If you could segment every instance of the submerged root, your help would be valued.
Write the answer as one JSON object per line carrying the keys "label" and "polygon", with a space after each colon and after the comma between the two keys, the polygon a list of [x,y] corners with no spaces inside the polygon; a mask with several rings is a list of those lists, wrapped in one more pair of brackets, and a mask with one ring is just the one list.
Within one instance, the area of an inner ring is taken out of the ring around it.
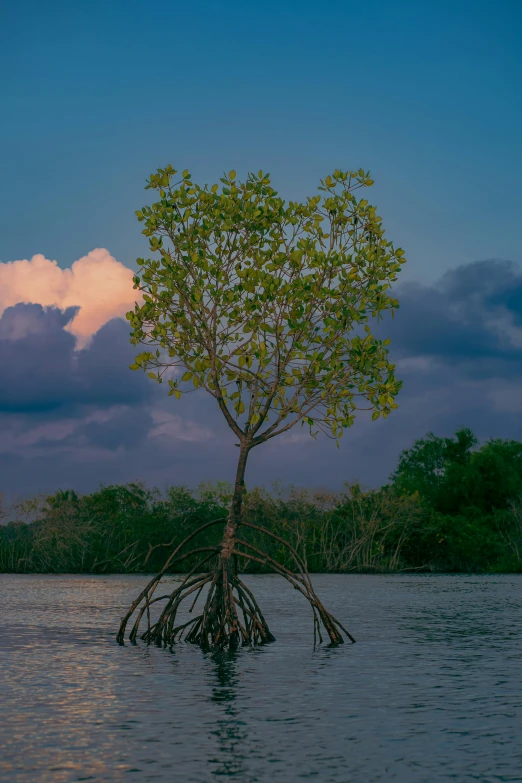
{"label": "submerged root", "polygon": [[[315,642],[323,642],[321,627],[326,631],[331,644],[343,644],[343,633],[351,642],[355,641],[346,629],[323,606],[314,590],[305,563],[298,553],[288,542],[265,528],[248,523],[242,524],[277,540],[288,548],[297,570],[293,572],[279,563],[255,545],[236,537],[232,551],[216,546],[199,547],[179,555],[186,544],[203,530],[225,520],[216,520],[201,527],[185,539],[171,555],[160,573],[152,579],[131,606],[121,622],[117,637],[118,643],[123,643],[128,621],[137,609],[136,618],[128,638],[135,643],[144,614],[148,625],[139,637],[149,643],[169,645],[183,638],[207,650],[264,644],[275,640],[251,590],[245,585],[231,565],[231,555],[262,564],[283,577],[309,601],[313,613]],[[169,567],[203,552],[202,556],[171,594],[153,597],[161,579]],[[204,587],[208,589],[202,612],[189,620],[176,623],[182,604],[191,597],[190,614],[193,610]],[[161,601],[166,601],[156,621],[152,624],[150,607]]]}
{"label": "submerged root", "polygon": [[[240,646],[264,644],[275,640],[252,593],[236,574],[230,573],[229,563],[221,557],[219,548],[207,548],[212,550],[182,581],[171,594],[152,598],[152,593],[157,584],[156,580],[142,598],[135,621],[129,635],[131,641],[135,643],[143,616],[147,612],[147,628],[139,637],[149,643],[169,645],[185,637],[185,641],[197,644],[204,649],[225,648],[235,649]],[[189,613],[194,609],[197,599],[206,586],[208,591],[202,612],[187,621],[176,623],[181,606],[186,599],[192,598]],[[162,600],[166,601],[157,620],[151,624],[150,606]],[[201,573],[201,568],[205,562],[212,559],[218,560],[211,572]],[[118,635],[118,641],[123,642],[126,626],[130,613],[122,621]],[[202,548],[186,553],[188,557],[200,552]]]}

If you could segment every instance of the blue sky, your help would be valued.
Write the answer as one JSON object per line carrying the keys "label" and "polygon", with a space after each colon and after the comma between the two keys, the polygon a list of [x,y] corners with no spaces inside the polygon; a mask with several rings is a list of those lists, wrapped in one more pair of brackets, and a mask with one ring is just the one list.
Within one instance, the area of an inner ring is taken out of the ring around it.
{"label": "blue sky", "polygon": [[480,258],[497,257],[520,261],[519,223],[520,209],[522,98],[522,5],[517,1],[425,2],[284,2],[150,2],[29,2],[20,0],[0,10],[0,66],[10,76],[3,82],[0,133],[2,164],[0,260],[7,261],[42,253],[66,266],[95,247],[106,247],[118,259],[129,265],[144,247],[133,213],[144,203],[143,185],[148,174],[166,162],[192,170],[203,182],[233,167],[241,173],[260,168],[270,171],[280,192],[291,199],[314,191],[318,178],[337,167],[370,169],[376,181],[373,195],[393,239],[407,250],[410,263],[404,276],[433,280],[445,269]]}
{"label": "blue sky", "polygon": [[[275,479],[333,485],[358,477],[371,485],[386,480],[400,452],[429,429],[448,435],[458,426],[473,426],[480,437],[522,437],[522,318],[520,229],[522,165],[522,4],[518,2],[336,2],[149,2],[19,2],[0,6],[0,49],[1,87],[0,287],[6,263],[40,254],[66,268],[99,247],[130,268],[147,247],[133,212],[146,202],[145,178],[161,164],[190,169],[198,181],[213,181],[228,169],[269,171],[282,196],[293,199],[313,194],[319,178],[336,168],[368,168],[376,181],[371,193],[391,240],[405,249],[409,261],[403,274],[402,307],[392,336],[405,384],[397,415],[370,428],[364,421],[348,434],[340,452],[328,444],[290,442],[254,457],[253,472],[265,482]],[[84,489],[111,480],[188,481],[230,477],[235,455],[208,402],[200,399],[178,410],[125,370],[131,360],[123,321],[109,321],[83,352],[77,353],[69,329],[75,306],[83,307],[81,282],[57,303],[63,311],[43,311],[52,300],[10,293],[0,314],[0,353],[9,367],[0,396],[0,465],[6,486],[48,490],[64,484]],[[84,306],[87,321],[93,303]]]}

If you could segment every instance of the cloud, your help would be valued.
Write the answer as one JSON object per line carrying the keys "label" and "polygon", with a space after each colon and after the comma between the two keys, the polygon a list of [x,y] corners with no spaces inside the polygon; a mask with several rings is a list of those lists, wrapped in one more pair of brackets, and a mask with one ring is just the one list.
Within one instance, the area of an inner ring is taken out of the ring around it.
{"label": "cloud", "polygon": [[30,260],[19,260],[7,263],[0,263],[0,316],[8,307],[21,303],[33,303],[67,310],[72,307],[78,308],[66,327],[69,332],[77,338],[77,347],[84,347],[95,332],[112,318],[121,317],[134,306],[138,293],[133,288],[132,271],[112,257],[106,249],[97,248],[73,263],[70,269],[61,269],[55,261],[47,259],[41,254],[36,255]]}
{"label": "cloud", "polygon": [[148,437],[153,438],[175,438],[183,441],[196,442],[204,442],[209,440],[214,434],[213,430],[207,427],[201,426],[194,422],[173,414],[163,409],[157,409],[152,412],[152,418],[154,425],[148,433]]}
{"label": "cloud", "polygon": [[[235,441],[210,395],[199,391],[179,401],[166,397],[165,388],[128,369],[136,349],[128,343],[129,324],[116,316],[96,326],[84,348],[78,351],[71,328],[85,304],[69,301],[58,307],[19,303],[5,309],[0,320],[0,490],[25,492],[71,486],[85,492],[104,482],[119,482],[142,479],[152,484],[183,483],[194,485],[203,480],[233,479],[237,454]],[[448,436],[461,426],[470,426],[482,440],[491,436],[522,439],[522,268],[504,261],[484,261],[455,268],[432,285],[404,284],[396,292],[401,306],[395,317],[380,324],[383,337],[392,337],[391,354],[404,385],[398,398],[399,408],[386,420],[373,421],[363,413],[345,434],[339,450],[327,439],[314,440],[299,428],[252,451],[247,472],[247,484],[268,484],[275,479],[300,486],[340,488],[343,482],[358,479],[371,487],[385,482],[395,466],[400,451],[430,430]]]}
{"label": "cloud", "polygon": [[136,404],[151,398],[152,386],[142,374],[129,371],[128,367],[136,353],[128,340],[129,330],[128,323],[120,319],[114,319],[103,325],[94,335],[88,347],[81,351],[75,351],[75,339],[67,329],[76,314],[75,307],[62,311],[52,307],[44,308],[40,305],[18,304],[5,310],[0,320],[0,366],[2,370],[2,381],[0,385],[0,412],[27,413],[56,410],[66,411],[79,406],[107,406]]}
{"label": "cloud", "polygon": [[132,480],[146,475],[152,484],[159,468],[171,473],[173,464],[181,457],[184,464],[190,464],[196,455],[188,456],[193,446],[198,449],[214,436],[214,430],[192,419],[194,400],[172,413],[171,399],[142,373],[128,370],[137,350],[129,343],[129,324],[120,318],[113,318],[97,330],[86,347],[77,351],[75,337],[67,330],[78,308],[61,309],[54,307],[20,303],[6,309],[0,318],[0,365],[2,372],[0,387],[0,493],[26,492],[48,490],[68,482],[83,489],[103,481]]}
{"label": "cloud", "polygon": [[430,367],[443,366],[464,376],[481,379],[522,377],[522,269],[511,262],[492,260],[472,263],[448,272],[435,285],[407,284],[398,289],[400,308],[395,319],[381,328],[392,338],[393,355],[403,367],[415,361]]}

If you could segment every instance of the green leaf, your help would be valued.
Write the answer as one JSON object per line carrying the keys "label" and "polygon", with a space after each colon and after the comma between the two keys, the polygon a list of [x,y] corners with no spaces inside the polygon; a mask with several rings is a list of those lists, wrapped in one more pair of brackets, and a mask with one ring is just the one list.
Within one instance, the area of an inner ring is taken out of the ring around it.
{"label": "green leaf", "polygon": [[190,371],[186,371],[182,377],[181,379],[183,382],[188,381],[193,377],[193,373]]}

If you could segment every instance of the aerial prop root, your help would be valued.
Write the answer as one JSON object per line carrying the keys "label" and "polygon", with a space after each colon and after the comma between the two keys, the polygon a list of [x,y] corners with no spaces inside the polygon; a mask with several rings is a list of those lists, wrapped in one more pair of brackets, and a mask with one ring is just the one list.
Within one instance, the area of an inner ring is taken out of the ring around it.
{"label": "aerial prop root", "polygon": [[[161,571],[144,588],[122,619],[117,636],[118,642],[122,644],[129,619],[138,609],[135,621],[128,638],[135,643],[143,616],[147,616],[147,628],[139,637],[149,643],[170,644],[183,639],[206,649],[258,645],[275,640],[253,594],[237,575],[237,557],[265,565],[284,578],[308,600],[312,608],[314,624],[314,642],[322,642],[321,625],[325,630],[332,644],[343,644],[342,632],[352,642],[356,641],[336,618],[327,611],[314,591],[304,560],[291,545],[278,535],[261,526],[242,521],[242,526],[253,529],[283,544],[289,551],[296,568],[296,573],[285,567],[258,547],[236,536],[233,550],[226,557],[221,546],[198,547],[180,554],[185,545],[208,527],[227,521],[220,518],[205,524],[185,538],[169,557]],[[199,554],[203,554],[171,594],[153,597],[161,579],[169,568]],[[188,621],[176,624],[176,619],[181,605],[187,598],[192,597],[189,613],[193,610],[202,591],[206,586],[208,591],[202,612]],[[150,607],[162,600],[166,601],[157,620],[152,624]],[[231,568],[231,554],[234,558],[236,569]]]}

